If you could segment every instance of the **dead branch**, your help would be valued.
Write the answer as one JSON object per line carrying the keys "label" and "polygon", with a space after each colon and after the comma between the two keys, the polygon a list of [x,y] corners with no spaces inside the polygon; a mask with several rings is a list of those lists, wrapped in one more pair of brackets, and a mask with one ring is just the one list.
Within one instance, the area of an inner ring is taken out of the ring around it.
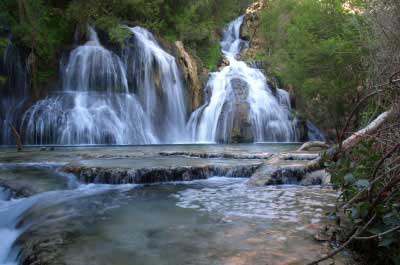
{"label": "dead branch", "polygon": [[398,227],[395,227],[384,232],[374,235],[367,237],[357,237],[354,239],[359,240],[370,240],[383,237],[384,236],[394,232],[400,229],[400,226],[396,226]]}
{"label": "dead branch", "polygon": [[307,264],[308,265],[316,265],[323,261],[327,260],[327,259],[331,258],[340,252],[344,249],[356,238],[365,231],[374,220],[376,216],[376,214],[371,217],[371,218],[363,227],[357,230],[356,231],[349,239],[338,248],[327,255],[319,259]]}

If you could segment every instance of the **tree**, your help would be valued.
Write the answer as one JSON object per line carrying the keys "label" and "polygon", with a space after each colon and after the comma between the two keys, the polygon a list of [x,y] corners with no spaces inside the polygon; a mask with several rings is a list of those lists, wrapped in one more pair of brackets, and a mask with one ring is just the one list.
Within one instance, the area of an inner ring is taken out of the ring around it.
{"label": "tree", "polygon": [[320,1],[308,0],[297,1],[293,0],[268,1],[269,6],[263,13],[263,30],[265,38],[269,44],[265,51],[265,58],[272,69],[271,72],[279,77],[284,83],[294,86],[296,94],[300,99],[299,108],[327,132],[333,127],[337,138],[344,123],[345,117],[354,101],[358,96],[357,88],[362,85],[365,78],[365,71],[363,63],[363,58],[366,53],[360,29],[363,18],[346,10],[343,5],[345,1],[333,0],[324,0]]}

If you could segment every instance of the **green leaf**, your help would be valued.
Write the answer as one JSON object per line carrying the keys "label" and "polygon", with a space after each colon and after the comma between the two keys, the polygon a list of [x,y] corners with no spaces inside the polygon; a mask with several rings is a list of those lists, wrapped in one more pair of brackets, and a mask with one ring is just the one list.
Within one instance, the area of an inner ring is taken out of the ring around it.
{"label": "green leaf", "polygon": [[380,241],[379,243],[379,247],[384,247],[388,248],[391,244],[395,242],[395,239],[391,237],[387,238],[385,238]]}

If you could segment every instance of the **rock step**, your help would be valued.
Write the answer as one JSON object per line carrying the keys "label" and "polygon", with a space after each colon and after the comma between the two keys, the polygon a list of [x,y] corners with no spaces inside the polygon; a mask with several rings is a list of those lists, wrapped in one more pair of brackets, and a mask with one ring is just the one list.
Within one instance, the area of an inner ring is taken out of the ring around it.
{"label": "rock step", "polygon": [[258,168],[262,167],[262,163],[254,163],[254,164],[230,166],[208,165],[204,166],[182,167],[156,168],[144,168],[138,169],[120,168],[88,167],[80,165],[68,165],[63,168],[64,172],[75,174],[81,182],[86,183],[117,184],[145,184],[178,181],[188,181],[202,179],[206,179],[213,176],[238,177],[250,178]]}
{"label": "rock step", "polygon": [[278,157],[280,158],[273,159],[258,169],[252,176],[249,181],[249,185],[258,186],[292,184],[311,185],[315,185],[326,184],[328,178],[326,174],[322,172],[318,172],[321,174],[312,173],[321,169],[320,163],[320,159],[316,159],[309,161],[308,160],[289,162],[284,160],[284,157]]}

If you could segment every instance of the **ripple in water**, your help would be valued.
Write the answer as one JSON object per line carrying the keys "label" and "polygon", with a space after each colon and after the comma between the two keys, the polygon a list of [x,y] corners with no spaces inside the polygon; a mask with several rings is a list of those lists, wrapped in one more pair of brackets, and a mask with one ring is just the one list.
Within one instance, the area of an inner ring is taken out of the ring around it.
{"label": "ripple in water", "polygon": [[273,220],[279,220],[279,222],[306,223],[316,223],[320,221],[323,216],[326,209],[334,206],[334,203],[337,193],[331,189],[318,186],[309,187],[290,185],[277,186],[255,187],[247,186],[247,179],[233,179],[216,177],[206,181],[213,184],[200,189],[187,189],[176,194],[175,197],[179,199],[177,206],[184,208],[198,209],[199,211],[218,212],[224,215],[228,221],[235,217],[258,218]]}

